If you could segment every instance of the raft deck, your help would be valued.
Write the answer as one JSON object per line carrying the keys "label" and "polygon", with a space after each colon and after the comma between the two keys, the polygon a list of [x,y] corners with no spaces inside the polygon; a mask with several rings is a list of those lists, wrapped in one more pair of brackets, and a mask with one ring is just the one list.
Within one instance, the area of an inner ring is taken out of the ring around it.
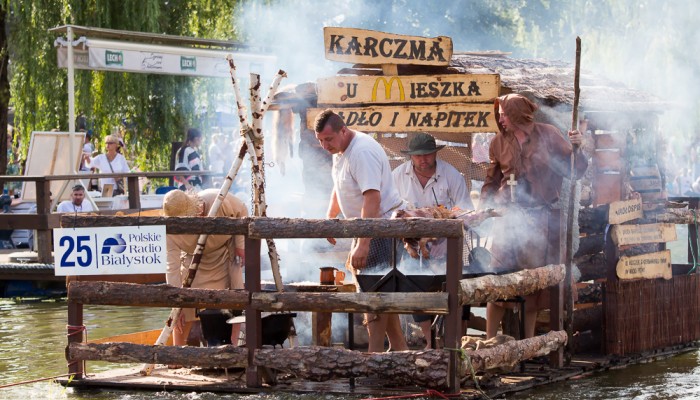
{"label": "raft deck", "polygon": [[[423,393],[430,397],[426,389],[418,387],[387,387],[384,382],[368,377],[351,379],[339,379],[322,382],[301,381],[288,374],[278,373],[276,385],[266,384],[259,388],[246,388],[245,369],[212,369],[192,368],[170,369],[163,365],[158,365],[150,376],[140,376],[140,366],[112,370],[89,375],[81,380],[58,379],[57,382],[68,387],[84,389],[113,389],[143,391],[171,391],[237,393],[241,394],[282,392],[304,394],[320,394],[381,397],[386,396],[402,396]],[[697,350],[700,346],[700,341],[686,344],[627,356],[607,356],[596,354],[586,354],[576,355],[570,366],[561,368],[551,368],[547,361],[525,361],[523,371],[516,367],[514,372],[495,374],[489,377],[481,376],[479,384],[482,391],[476,388],[471,378],[462,388],[460,395],[465,399],[485,399],[484,393],[491,398],[522,391],[545,385],[570,379],[586,378],[594,373],[623,368],[631,365],[650,362]]]}

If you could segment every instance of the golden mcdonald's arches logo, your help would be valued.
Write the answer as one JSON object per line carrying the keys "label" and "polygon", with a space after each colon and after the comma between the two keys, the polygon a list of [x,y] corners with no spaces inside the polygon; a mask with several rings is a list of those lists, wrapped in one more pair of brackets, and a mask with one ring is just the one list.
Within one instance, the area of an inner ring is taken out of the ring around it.
{"label": "golden mcdonald's arches logo", "polygon": [[486,103],[498,96],[500,87],[500,77],[496,74],[444,74],[440,75],[411,75],[389,76],[339,76],[317,79],[318,104],[341,104],[345,105],[356,104],[427,103]]}
{"label": "golden mcdonald's arches logo", "polygon": [[387,100],[391,99],[391,95],[393,84],[396,81],[399,91],[399,97],[400,101],[405,101],[405,96],[403,84],[399,77],[391,77],[388,82],[384,77],[377,78],[373,87],[372,92],[371,101],[377,101],[377,90],[380,83],[384,84],[385,99]]}

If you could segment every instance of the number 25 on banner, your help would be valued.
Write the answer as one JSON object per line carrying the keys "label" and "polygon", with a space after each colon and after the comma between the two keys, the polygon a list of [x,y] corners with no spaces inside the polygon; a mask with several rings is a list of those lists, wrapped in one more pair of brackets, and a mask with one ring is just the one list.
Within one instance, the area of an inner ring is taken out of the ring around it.
{"label": "number 25 on banner", "polygon": [[164,273],[166,269],[166,232],[164,226],[143,226],[139,227],[120,227],[118,231],[110,228],[54,229],[54,249],[55,275],[59,276],[74,275],[143,274]]}
{"label": "number 25 on banner", "polygon": [[60,260],[60,267],[76,267],[76,260],[79,267],[88,267],[92,264],[93,256],[93,250],[90,244],[90,236],[85,235],[73,236],[64,236],[59,239],[59,246],[63,251]]}

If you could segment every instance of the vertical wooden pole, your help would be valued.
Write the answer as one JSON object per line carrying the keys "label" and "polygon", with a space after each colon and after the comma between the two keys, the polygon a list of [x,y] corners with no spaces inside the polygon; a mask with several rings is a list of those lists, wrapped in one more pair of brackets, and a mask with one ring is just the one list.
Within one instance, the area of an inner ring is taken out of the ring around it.
{"label": "vertical wooden pole", "polygon": [[131,209],[141,209],[140,200],[140,194],[138,182],[138,177],[134,176],[127,177],[127,184],[129,207]]}
{"label": "vertical wooden pole", "polygon": [[[83,324],[83,304],[68,301],[68,326],[67,330],[68,338],[68,344],[75,343],[79,343],[83,342],[83,332],[82,328]],[[68,374],[75,374],[74,379],[82,379],[84,372],[84,361],[80,360],[68,364]]]}
{"label": "vertical wooden pole", "polygon": [[[245,308],[246,321],[245,330],[246,340],[246,344],[248,351],[248,363],[246,371],[246,383],[248,387],[261,387],[261,377],[258,372],[258,368],[254,365],[254,357],[256,349],[262,348],[262,334],[261,313],[251,305]],[[251,294],[261,291],[260,262],[261,241],[252,239],[246,237],[245,244],[245,289]]]}
{"label": "vertical wooden pole", "polygon": [[458,352],[455,350],[460,347],[461,315],[462,308],[459,303],[459,282],[462,278],[463,260],[463,237],[447,238],[446,281],[446,289],[448,293],[448,313],[446,317],[445,330],[445,340],[444,347],[448,349],[456,349],[449,351],[448,374],[448,387],[449,393],[459,393],[460,389],[461,363]]}
{"label": "vertical wooden pole", "polygon": [[604,348],[605,354],[623,354],[621,351],[622,346],[618,339],[620,335],[624,330],[630,328],[618,326],[618,318],[619,314],[618,307],[619,285],[619,280],[616,273],[616,266],[619,256],[618,250],[611,237],[612,225],[607,225],[605,233],[605,239],[604,254],[606,262],[606,281],[604,285],[603,310],[603,326]]}
{"label": "vertical wooden pole", "polygon": [[[687,224],[688,232],[688,237],[689,241],[688,246],[688,263],[692,265],[695,261],[693,255],[698,258],[698,249],[696,248],[698,237],[698,232],[695,224]],[[688,208],[690,210],[697,210],[700,203],[700,199],[696,198],[690,198]],[[695,273],[698,273],[697,268]]]}
{"label": "vertical wooden pole", "polygon": [[[548,243],[555,244],[548,255],[546,262],[560,264],[564,263],[564,258],[566,254],[566,241],[562,240],[560,232],[566,232],[566,223],[569,221],[562,219],[562,210],[552,210],[548,216]],[[565,292],[564,283],[560,282],[558,285],[550,287],[550,330],[559,331],[563,329],[564,315],[564,298]],[[564,348],[560,346],[557,351],[551,352],[549,356],[549,360],[551,368],[561,368],[564,364]]]}
{"label": "vertical wooden pole", "polygon": [[51,202],[50,195],[50,182],[44,178],[40,178],[35,182],[36,188],[37,214],[43,217],[42,221],[46,221],[36,230],[37,240],[38,263],[49,264],[53,262],[52,255],[52,248],[51,235],[52,231],[48,227],[48,216],[50,213]]}

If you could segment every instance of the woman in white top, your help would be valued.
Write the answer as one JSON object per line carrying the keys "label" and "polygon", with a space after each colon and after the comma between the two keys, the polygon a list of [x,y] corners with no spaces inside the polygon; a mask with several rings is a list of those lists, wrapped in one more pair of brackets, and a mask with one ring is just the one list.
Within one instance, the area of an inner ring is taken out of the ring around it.
{"label": "woman in white top", "polygon": [[[98,169],[100,173],[129,173],[130,169],[124,156],[118,153],[120,145],[120,141],[118,137],[114,135],[108,135],[105,139],[106,152],[90,159],[90,169]],[[125,194],[124,185],[124,178],[103,178],[99,180],[101,188],[106,184],[114,184],[114,195]],[[116,184],[119,179],[120,185]]]}

